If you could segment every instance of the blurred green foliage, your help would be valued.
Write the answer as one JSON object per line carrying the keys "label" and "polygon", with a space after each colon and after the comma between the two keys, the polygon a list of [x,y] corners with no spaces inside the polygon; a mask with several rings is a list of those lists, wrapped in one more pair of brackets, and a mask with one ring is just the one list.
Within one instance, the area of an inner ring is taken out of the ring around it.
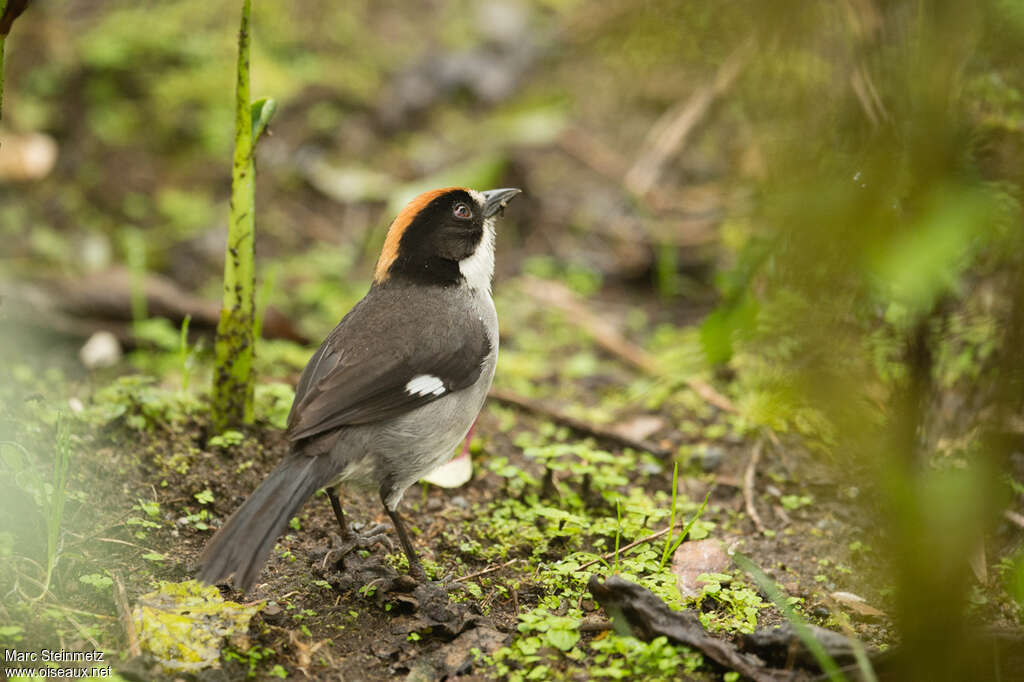
{"label": "blurred green foliage", "polygon": [[[749,67],[758,91],[744,91],[744,105],[759,115],[751,121],[761,163],[752,179],[756,198],[751,209],[732,217],[739,247],[734,265],[721,279],[723,306],[704,323],[702,338],[710,359],[738,368],[746,413],[778,431],[793,429],[810,436],[867,491],[880,517],[897,591],[897,618],[904,640],[899,664],[907,679],[955,679],[992,674],[994,662],[977,653],[965,615],[971,557],[977,557],[1010,494],[995,473],[1009,464],[1024,394],[1024,360],[1019,352],[1024,333],[1024,234],[1020,157],[1000,159],[998,147],[1020,145],[1022,69],[1010,46],[1022,44],[1019,2],[851,2],[746,4],[756,21],[760,55]],[[953,387],[971,409],[950,412],[944,406]]]}
{"label": "blurred green foliage", "polygon": [[[326,148],[323,165],[360,191],[329,204],[274,148],[267,150],[266,251],[279,269],[265,302],[288,311],[310,338],[320,338],[360,296],[389,215],[410,191],[467,177],[485,185],[508,174],[528,180],[540,209],[501,238],[526,252],[511,270],[561,281],[582,298],[625,285],[586,257],[602,219],[676,225],[677,214],[659,215],[643,199],[579,178],[589,171],[550,152],[568,126],[591,130],[629,163],[658,116],[687,97],[740,46],[753,45],[742,75],[665,174],[663,191],[713,181],[725,199],[715,247],[675,248],[653,239],[654,268],[625,325],[665,371],[656,376],[629,374],[558,310],[541,309],[508,279],[496,291],[504,329],[497,383],[603,425],[639,409],[658,411],[683,438],[678,454],[697,456],[711,439],[745,443],[767,427],[787,450],[808,450],[861,498],[858,521],[872,530],[878,592],[893,595],[902,679],[984,679],[992,666],[972,637],[986,614],[968,560],[988,550],[1018,622],[1024,609],[1024,554],[1018,540],[996,530],[999,511],[1024,495],[1020,458],[1024,391],[1024,162],[1024,5],[1017,0],[790,0],[717,3],[544,0],[530,3],[538,33],[553,31],[556,46],[511,100],[483,113],[458,92],[402,130],[382,132],[372,120],[391,76],[435,47],[461,50],[483,41],[472,2],[458,0],[436,4],[428,22],[416,7],[311,0],[297,4],[259,2],[254,9],[253,88],[281,100],[280,129],[300,130],[289,141]],[[196,265],[197,251],[174,252],[225,222],[231,136],[235,1],[114,2],[91,6],[38,0],[56,18],[11,56],[5,119],[15,128],[48,130],[61,142],[62,161],[53,176],[34,186],[1,188],[0,236],[25,238],[11,269],[86,269],[83,245],[106,241],[106,260],[132,260],[156,271]],[[547,561],[543,588],[575,600],[582,588],[573,572],[581,563],[648,532],[671,513],[667,494],[643,489],[651,477],[641,455],[612,455],[545,426],[519,444],[528,462],[593,486],[566,488],[557,505],[542,500],[540,474],[502,455],[487,462],[508,495],[479,515],[476,554],[494,561],[526,539],[530,560]],[[138,433],[177,428],[199,414],[199,397],[127,377],[93,395],[83,418]],[[259,346],[257,402],[260,418],[280,427],[309,348],[275,340]],[[524,613],[520,654],[536,669],[566,661],[578,613],[549,620],[554,603]],[[655,679],[666,661],[695,668],[692,653],[611,636],[592,646],[614,677],[644,670]],[[137,326],[145,349],[132,360],[154,374],[188,373],[189,345],[175,325],[148,319]],[[623,557],[623,570],[679,607],[672,576],[660,568],[661,549],[647,547]],[[697,329],[689,325],[690,297],[704,285],[684,261],[691,251],[715,261],[716,307]],[[733,601],[702,597],[728,629],[751,626],[752,590],[730,576],[719,581]],[[712,377],[712,366],[739,413],[720,416],[687,385],[688,377]],[[37,374],[18,364],[0,370],[27,395],[64,384],[57,367]],[[181,277],[215,297],[221,290],[200,265]],[[555,233],[576,239],[571,258],[550,248]],[[45,479],[36,472],[20,475],[33,494]],[[502,431],[513,427],[515,416],[494,407]],[[0,559],[12,554],[13,536],[0,534]],[[166,466],[187,468],[193,446]],[[551,636],[556,653],[528,651]],[[718,530],[711,522],[697,522],[694,537]],[[0,456],[13,463],[17,445],[3,445]],[[52,429],[33,426],[32,437],[50,438]],[[802,499],[781,497],[783,507],[803,507]],[[0,637],[18,638],[21,630],[0,628]]]}

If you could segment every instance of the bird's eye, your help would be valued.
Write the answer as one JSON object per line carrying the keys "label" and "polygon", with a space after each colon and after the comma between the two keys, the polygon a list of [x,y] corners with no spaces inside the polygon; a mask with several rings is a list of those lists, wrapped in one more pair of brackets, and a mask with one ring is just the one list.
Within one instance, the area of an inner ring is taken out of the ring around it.
{"label": "bird's eye", "polygon": [[453,212],[454,216],[459,219],[466,220],[471,219],[473,214],[470,208],[467,204],[461,202],[454,205]]}

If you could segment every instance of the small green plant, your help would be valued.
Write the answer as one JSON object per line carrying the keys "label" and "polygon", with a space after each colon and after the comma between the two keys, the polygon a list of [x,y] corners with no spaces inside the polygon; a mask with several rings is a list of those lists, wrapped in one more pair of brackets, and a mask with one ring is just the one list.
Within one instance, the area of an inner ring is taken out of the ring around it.
{"label": "small green plant", "polygon": [[64,414],[59,414],[56,426],[56,439],[52,487],[48,496],[46,507],[47,551],[45,576],[41,584],[43,589],[33,601],[38,601],[48,593],[51,579],[58,560],[67,488],[70,459],[70,426]]}
{"label": "small green plant", "polygon": [[[258,645],[254,645],[243,651],[238,651],[228,648],[225,649],[222,655],[225,661],[235,661],[247,666],[249,677],[255,677],[260,664],[268,660],[276,654],[274,649]],[[279,676],[274,671],[282,667],[276,664],[270,673]]]}
{"label": "small green plant", "polygon": [[[757,593],[746,584],[730,575],[722,573],[700,574],[699,579],[703,584],[701,592],[693,601],[703,609],[698,617],[706,629],[713,632],[718,631],[752,633],[756,627],[758,612],[767,606]],[[710,610],[704,610],[704,604],[709,600],[716,604],[717,608]]]}
{"label": "small green plant", "polygon": [[241,444],[244,439],[244,434],[236,430],[226,430],[220,434],[209,439],[208,445],[212,447],[229,448]]}
{"label": "small green plant", "polygon": [[811,505],[813,501],[813,497],[806,495],[784,495],[780,497],[780,503],[785,510],[794,511],[803,507]]}
{"label": "small green plant", "polygon": [[665,546],[659,566],[659,570],[663,570],[667,562],[669,557],[674,555],[679,546],[686,538],[690,536],[695,526],[706,509],[710,495],[710,490],[705,496],[704,500],[684,527],[678,537],[673,540],[675,514],[676,508],[676,476],[678,468],[678,463],[676,463],[676,468],[674,472],[673,479],[672,512],[671,510],[669,530],[666,541]]}
{"label": "small green plant", "polygon": [[113,580],[108,576],[96,573],[86,574],[79,577],[79,581],[94,588],[99,591],[104,592],[110,588],[113,584]]}
{"label": "small green plant", "polygon": [[602,639],[597,639],[590,644],[590,649],[595,652],[594,665],[589,668],[588,673],[596,678],[604,678],[628,680],[670,680],[679,679],[682,672],[694,674],[703,662],[702,655],[685,647],[671,645],[665,636],[656,637],[649,642],[645,642],[634,637],[610,633]]}

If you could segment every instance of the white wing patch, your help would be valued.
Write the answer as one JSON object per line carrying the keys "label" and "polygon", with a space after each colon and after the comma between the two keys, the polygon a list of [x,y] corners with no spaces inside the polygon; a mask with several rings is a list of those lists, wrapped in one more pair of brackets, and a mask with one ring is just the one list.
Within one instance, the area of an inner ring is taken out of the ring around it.
{"label": "white wing patch", "polygon": [[424,396],[429,395],[439,396],[446,392],[445,387],[441,379],[435,376],[423,374],[424,375],[417,375],[406,384],[405,388],[408,393],[412,395]]}

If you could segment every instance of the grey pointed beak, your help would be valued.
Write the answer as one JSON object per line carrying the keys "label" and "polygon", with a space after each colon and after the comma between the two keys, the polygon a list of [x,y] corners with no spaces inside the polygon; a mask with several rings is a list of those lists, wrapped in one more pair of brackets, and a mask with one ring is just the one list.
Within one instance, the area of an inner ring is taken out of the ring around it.
{"label": "grey pointed beak", "polygon": [[485,201],[483,209],[483,218],[489,218],[505,208],[510,200],[523,191],[517,188],[503,188],[501,189],[495,189],[482,192]]}

